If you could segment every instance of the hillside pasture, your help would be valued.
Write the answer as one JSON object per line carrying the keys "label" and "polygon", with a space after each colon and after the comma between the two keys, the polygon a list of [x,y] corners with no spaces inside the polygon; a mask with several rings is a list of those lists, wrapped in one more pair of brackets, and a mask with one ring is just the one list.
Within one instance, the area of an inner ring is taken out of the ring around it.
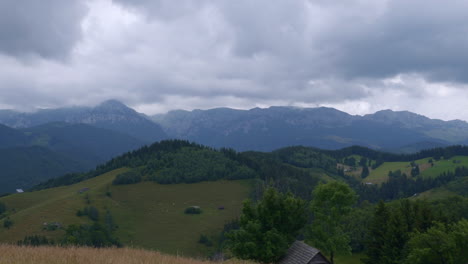
{"label": "hillside pasture", "polygon": [[[455,171],[456,168],[459,167],[463,166],[468,167],[468,156],[456,156],[449,159],[445,160],[434,161],[434,165],[433,167],[429,167],[421,173],[421,176],[426,177],[436,177],[443,173],[444,172],[451,171]],[[423,159],[427,162],[428,159]]]}
{"label": "hillside pasture", "polygon": [[[436,177],[443,173],[448,171],[453,172],[458,167],[464,166],[468,167],[468,156],[456,156],[449,159],[436,161],[432,158],[434,166],[430,162],[429,164],[430,157],[414,161],[418,164],[420,171],[420,177]],[[390,171],[395,171],[399,170],[409,176],[411,175],[411,168],[410,162],[385,162],[374,170],[370,169],[370,173],[368,177],[362,180],[362,182],[369,182],[375,184],[380,184],[384,182],[388,181],[388,175]],[[360,178],[360,173],[363,169],[359,167],[355,171],[347,174]]]}
{"label": "hillside pasture", "polygon": [[409,162],[384,162],[384,163],[374,170],[370,169],[370,175],[361,181],[365,182],[369,182],[375,184],[380,184],[387,181],[388,179],[388,173],[391,171],[395,171],[400,170],[408,175],[409,175],[411,171],[411,167]]}
{"label": "hillside pasture", "polygon": [[[88,217],[77,217],[76,212],[86,206],[93,206],[99,209],[100,217],[99,222],[104,223],[105,214],[108,209],[111,213],[115,222],[118,226],[116,234],[124,245],[156,250],[167,253],[197,257],[206,256],[214,251],[219,233],[226,224],[240,215],[243,200],[247,198],[250,192],[250,182],[245,180],[237,181],[221,181],[186,184],[161,185],[153,182],[146,182],[130,185],[111,185],[117,174],[125,172],[127,168],[122,168],[82,182],[74,185],[12,195],[0,198],[1,202],[5,203],[8,208],[8,215],[14,223],[10,229],[0,228],[0,243],[14,243],[30,235],[42,235],[57,241],[64,235],[64,230],[48,231],[44,230],[44,223],[59,222],[65,227],[71,224],[80,224],[91,223]],[[184,210],[189,206],[200,206],[204,212],[199,215],[185,215]],[[201,234],[207,235],[214,243],[214,247],[208,247],[197,242]],[[225,210],[218,210],[222,206]]]}

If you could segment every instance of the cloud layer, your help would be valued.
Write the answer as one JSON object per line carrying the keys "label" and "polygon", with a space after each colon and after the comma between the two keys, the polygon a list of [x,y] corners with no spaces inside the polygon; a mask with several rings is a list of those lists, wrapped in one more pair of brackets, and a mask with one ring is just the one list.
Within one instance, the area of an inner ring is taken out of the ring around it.
{"label": "cloud layer", "polygon": [[0,4],[0,108],[19,108],[53,107],[76,104],[94,104],[110,98],[118,99],[149,114],[177,108],[189,109],[225,106],[241,108],[276,105],[316,106],[322,105],[331,106],[353,113],[362,114],[382,109],[408,110],[443,119],[468,119],[464,104],[468,98],[468,22],[464,10],[468,10],[467,1],[406,0],[341,0],[335,1],[313,0],[274,1],[226,0],[118,0],[62,1],[56,0],[34,1],[11,1]]}

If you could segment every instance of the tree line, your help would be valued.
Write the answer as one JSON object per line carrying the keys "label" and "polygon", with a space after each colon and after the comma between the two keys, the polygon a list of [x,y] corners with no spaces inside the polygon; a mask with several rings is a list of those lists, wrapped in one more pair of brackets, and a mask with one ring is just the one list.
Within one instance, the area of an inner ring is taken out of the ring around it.
{"label": "tree line", "polygon": [[313,198],[310,202],[294,196],[290,193],[282,193],[273,188],[268,188],[258,202],[246,201],[239,221],[235,225],[229,224],[227,235],[227,247],[234,256],[243,259],[249,259],[264,263],[278,262],[295,239],[304,239],[309,244],[321,250],[333,264],[336,254],[349,254],[353,252],[365,253],[364,263],[372,263],[395,264],[399,263],[424,264],[440,263],[453,264],[464,264],[468,257],[468,198],[457,196],[430,203],[424,200],[412,201],[404,198],[390,203],[380,202],[376,205],[366,203],[356,204],[357,196],[351,188],[344,183],[335,181],[317,186],[312,193]]}

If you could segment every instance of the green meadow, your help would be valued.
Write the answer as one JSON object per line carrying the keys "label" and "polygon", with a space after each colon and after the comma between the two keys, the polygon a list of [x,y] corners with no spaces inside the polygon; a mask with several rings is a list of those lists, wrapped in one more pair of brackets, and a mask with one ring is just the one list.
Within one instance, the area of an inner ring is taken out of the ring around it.
{"label": "green meadow", "polygon": [[[151,182],[144,182],[132,185],[122,185],[116,186],[111,184],[116,175],[126,171],[126,169],[118,169],[94,178],[69,186],[55,188],[34,192],[10,195],[0,199],[9,209],[9,216],[14,223],[11,229],[0,228],[0,242],[14,243],[28,235],[36,234],[41,235],[54,239],[58,239],[64,234],[64,230],[50,231],[43,230],[43,223],[58,222],[64,226],[75,224],[92,223],[86,216],[78,217],[75,213],[86,206],[93,206],[99,209],[100,217],[99,221],[104,222],[105,214],[108,209],[118,227],[116,234],[124,245],[134,247],[158,250],[167,253],[190,256],[205,256],[214,250],[219,235],[225,224],[236,218],[240,215],[243,200],[247,199],[250,192],[250,186],[249,181],[226,181],[204,182],[192,184],[182,184],[162,185]],[[203,212],[199,215],[188,215],[183,213],[188,206],[200,206]],[[211,248],[197,242],[202,234],[207,236],[215,243]],[[90,189],[80,193],[85,187]]]}
{"label": "green meadow", "polygon": [[[446,160],[441,160],[437,161],[433,160],[433,166],[429,163],[430,157],[414,161],[418,165],[420,169],[420,177],[436,177],[445,172],[453,172],[458,167],[464,166],[468,167],[468,156],[456,156]],[[370,169],[370,173],[368,177],[362,180],[364,182],[369,182],[375,184],[380,184],[388,180],[388,175],[390,171],[395,171],[400,170],[408,175],[411,175],[411,167],[410,162],[385,162],[374,170]],[[360,172],[361,168],[356,171]],[[357,173],[355,177],[358,177]]]}

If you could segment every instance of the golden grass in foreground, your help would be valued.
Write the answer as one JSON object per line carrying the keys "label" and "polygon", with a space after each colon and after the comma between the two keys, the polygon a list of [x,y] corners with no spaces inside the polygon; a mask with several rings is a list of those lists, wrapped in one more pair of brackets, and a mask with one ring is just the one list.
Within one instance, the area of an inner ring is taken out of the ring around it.
{"label": "golden grass in foreground", "polygon": [[[22,247],[11,245],[0,245],[0,264],[87,264],[91,263],[108,264],[130,264],[134,263],[143,264],[157,263],[172,264],[209,264],[214,262],[198,260],[174,256],[166,255],[153,251],[124,248],[111,248],[101,249],[72,247],[68,248],[54,247]],[[230,260],[223,263],[236,264],[247,264],[252,262],[234,260]]]}

